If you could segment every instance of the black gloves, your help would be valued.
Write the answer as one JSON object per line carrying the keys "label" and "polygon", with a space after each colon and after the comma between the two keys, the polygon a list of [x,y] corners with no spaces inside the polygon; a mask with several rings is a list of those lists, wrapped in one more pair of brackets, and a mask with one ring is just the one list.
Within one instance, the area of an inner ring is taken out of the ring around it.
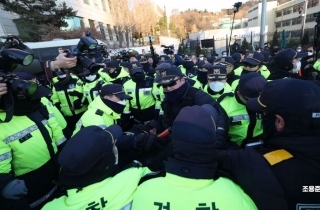
{"label": "black gloves", "polygon": [[230,125],[232,121],[232,118],[229,118],[227,114],[224,109],[220,106],[221,105],[217,103],[215,106],[214,106],[219,113],[219,116],[217,122],[216,121],[217,130],[224,130],[227,134]]}
{"label": "black gloves", "polygon": [[75,96],[79,98],[82,98],[83,96],[83,94],[79,92],[75,91],[74,91],[67,93],[71,96]]}

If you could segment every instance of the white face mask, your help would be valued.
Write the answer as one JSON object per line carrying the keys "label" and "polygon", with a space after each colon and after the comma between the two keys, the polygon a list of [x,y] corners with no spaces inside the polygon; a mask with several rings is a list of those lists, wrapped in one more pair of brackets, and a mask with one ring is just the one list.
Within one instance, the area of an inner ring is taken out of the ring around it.
{"label": "white face mask", "polygon": [[96,77],[96,75],[90,75],[85,77],[86,79],[86,80],[90,81],[94,81]]}
{"label": "white face mask", "polygon": [[126,100],[124,99],[125,100],[121,100],[116,103],[123,105],[126,105]]}
{"label": "white face mask", "polygon": [[222,57],[227,57],[227,55],[225,54],[223,54]]}
{"label": "white face mask", "polygon": [[210,82],[209,85],[211,90],[215,92],[220,92],[224,87],[224,83],[219,81],[213,81],[215,82]]}
{"label": "white face mask", "polygon": [[297,52],[301,52],[301,49],[297,49]]}
{"label": "white face mask", "polygon": [[294,74],[295,73],[298,73],[299,69],[300,71],[301,66],[301,62],[300,61],[296,63],[296,68],[292,70]]}
{"label": "white face mask", "polygon": [[58,75],[59,78],[64,78],[68,75],[66,74],[61,74],[63,75]]}
{"label": "white face mask", "polygon": [[308,52],[308,56],[312,56],[314,54],[312,52]]}

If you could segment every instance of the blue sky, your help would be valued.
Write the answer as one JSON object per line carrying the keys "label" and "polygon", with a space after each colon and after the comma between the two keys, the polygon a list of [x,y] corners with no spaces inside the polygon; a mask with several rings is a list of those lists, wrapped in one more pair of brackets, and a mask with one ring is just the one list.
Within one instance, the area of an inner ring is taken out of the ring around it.
{"label": "blue sky", "polygon": [[[165,5],[166,7],[167,11],[170,15],[172,9],[176,8],[180,11],[184,11],[188,9],[188,8],[193,9],[202,10],[206,9],[209,11],[217,12],[218,11],[225,8],[232,8],[233,4],[242,0],[154,0],[155,4],[156,2],[162,9]],[[248,0],[243,0],[242,3],[244,3]]]}

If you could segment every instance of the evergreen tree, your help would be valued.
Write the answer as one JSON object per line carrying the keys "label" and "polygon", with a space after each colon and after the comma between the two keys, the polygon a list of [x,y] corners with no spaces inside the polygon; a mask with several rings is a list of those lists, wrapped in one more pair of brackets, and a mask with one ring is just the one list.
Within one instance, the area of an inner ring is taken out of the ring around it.
{"label": "evergreen tree", "polygon": [[78,11],[74,11],[72,7],[68,7],[65,2],[63,2],[57,5],[57,2],[54,0],[11,0],[2,5],[4,10],[18,14],[21,17],[15,21],[19,30],[21,37],[24,41],[40,41],[42,35],[47,34],[49,31],[46,26],[58,28],[63,27],[68,27],[68,25],[64,18],[76,16],[77,12]]}
{"label": "evergreen tree", "polygon": [[277,46],[279,46],[279,35],[277,31],[277,28],[275,32],[274,32],[272,41],[271,45],[272,47]]}
{"label": "evergreen tree", "polygon": [[247,50],[245,49],[251,50],[252,48],[252,46],[247,42],[246,38],[244,38],[241,45],[240,49],[243,50]]}
{"label": "evergreen tree", "polygon": [[167,19],[166,10],[164,7],[164,12],[162,17],[159,20],[159,26],[161,35],[168,35],[168,30]]}

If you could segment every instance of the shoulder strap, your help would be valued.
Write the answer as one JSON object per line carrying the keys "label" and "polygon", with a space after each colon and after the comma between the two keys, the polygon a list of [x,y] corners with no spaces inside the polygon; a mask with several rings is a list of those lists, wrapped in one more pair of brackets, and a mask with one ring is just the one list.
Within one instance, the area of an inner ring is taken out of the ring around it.
{"label": "shoulder strap", "polygon": [[220,96],[217,100],[218,103],[220,103],[225,97],[230,96],[228,97],[233,97],[234,95],[234,93],[230,92],[229,93],[225,93]]}
{"label": "shoulder strap", "polygon": [[157,172],[152,172],[147,174],[142,177],[141,178],[138,184],[138,186],[145,182],[146,181],[150,180],[151,179],[161,177],[165,177],[166,172],[164,171],[159,171]]}

